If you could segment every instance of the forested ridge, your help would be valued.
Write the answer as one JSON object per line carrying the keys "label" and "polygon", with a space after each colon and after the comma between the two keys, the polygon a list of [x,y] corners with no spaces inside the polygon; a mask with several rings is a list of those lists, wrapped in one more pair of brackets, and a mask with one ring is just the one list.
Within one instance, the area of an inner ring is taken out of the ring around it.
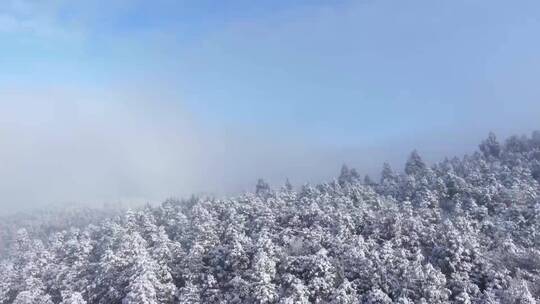
{"label": "forested ridge", "polygon": [[158,206],[105,215],[97,211],[80,211],[41,221],[5,220],[1,221],[0,303],[109,303],[334,303],[540,303],[540,131],[529,136],[513,136],[500,143],[492,133],[481,143],[477,152],[460,158],[453,158],[428,166],[417,152],[412,152],[402,172],[384,164],[380,179],[361,178],[357,171],[344,166],[337,180],[317,185],[305,185],[296,190],[288,183],[276,190],[260,179],[255,192],[228,199],[202,198],[166,201]]}

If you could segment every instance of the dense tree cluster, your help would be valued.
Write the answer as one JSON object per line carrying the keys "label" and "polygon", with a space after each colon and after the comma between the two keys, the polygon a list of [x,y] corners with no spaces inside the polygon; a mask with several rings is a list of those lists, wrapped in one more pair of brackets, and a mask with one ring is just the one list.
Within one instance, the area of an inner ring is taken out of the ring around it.
{"label": "dense tree cluster", "polygon": [[147,303],[333,303],[401,303],[537,303],[540,299],[540,132],[535,132],[532,137],[511,137],[501,145],[492,134],[480,146],[480,152],[461,158],[447,159],[431,166],[426,165],[416,151],[412,153],[402,173],[396,173],[385,163],[379,182],[361,178],[356,171],[343,167],[340,177],[335,181],[314,186],[306,185],[295,191],[289,184],[276,191],[260,180],[255,193],[224,200],[199,198],[185,201],[166,201],[161,206],[132,211],[87,225],[35,234],[21,227],[12,237],[0,266],[0,303]]}

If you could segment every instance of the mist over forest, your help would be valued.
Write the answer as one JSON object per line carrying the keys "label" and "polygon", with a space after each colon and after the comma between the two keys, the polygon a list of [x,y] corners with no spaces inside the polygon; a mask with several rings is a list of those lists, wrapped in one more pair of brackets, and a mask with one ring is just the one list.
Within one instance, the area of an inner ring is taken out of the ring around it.
{"label": "mist over forest", "polygon": [[409,155],[403,170],[384,164],[379,179],[360,175],[356,169],[343,166],[337,178],[318,184],[307,184],[296,188],[288,182],[273,186],[261,179],[255,184],[254,192],[227,198],[199,197],[183,200],[168,200],[157,206],[148,206],[130,210],[110,209],[78,209],[60,212],[39,213],[0,220],[0,303],[79,303],[371,303],[537,303],[540,299],[540,131],[528,136],[511,136],[501,143],[492,132],[473,154],[445,159],[428,166],[416,150]]}

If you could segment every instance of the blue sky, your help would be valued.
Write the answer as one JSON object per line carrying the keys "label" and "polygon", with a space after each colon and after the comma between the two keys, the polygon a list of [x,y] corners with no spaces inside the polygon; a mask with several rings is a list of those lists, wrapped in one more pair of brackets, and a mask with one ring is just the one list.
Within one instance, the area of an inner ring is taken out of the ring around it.
{"label": "blue sky", "polygon": [[[25,164],[25,171],[12,164],[21,181],[34,180],[35,198],[17,197],[17,190],[24,186],[13,181],[3,193],[13,193],[13,200],[92,200],[140,197],[147,200],[196,191],[225,192],[246,189],[258,175],[276,181],[292,176],[298,183],[332,177],[341,162],[351,163],[372,174],[385,159],[400,167],[409,150],[417,148],[430,160],[474,150],[476,142],[492,129],[503,137],[513,133],[526,133],[539,128],[540,4],[536,1],[375,1],[126,1],[9,0],[0,2],[0,104],[5,110],[0,115],[3,138],[4,162]],[[55,195],[41,189],[39,175],[48,176],[64,159],[65,150],[85,151],[68,155],[70,160],[49,188]],[[62,186],[70,181],[61,177],[76,173],[87,176],[66,197]],[[30,161],[35,146],[48,152],[33,167]],[[107,181],[113,188],[92,184],[96,179]],[[212,178],[200,171],[213,171]],[[170,172],[185,172],[181,176]]]}

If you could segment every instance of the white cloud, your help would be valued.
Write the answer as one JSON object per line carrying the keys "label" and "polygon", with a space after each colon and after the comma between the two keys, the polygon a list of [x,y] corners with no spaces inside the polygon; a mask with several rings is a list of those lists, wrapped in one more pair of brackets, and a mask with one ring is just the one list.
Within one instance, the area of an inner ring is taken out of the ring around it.
{"label": "white cloud", "polygon": [[51,29],[55,28],[55,16],[56,6],[51,4],[50,7],[43,6],[43,2],[25,0],[5,0],[0,5],[0,31],[5,32],[28,32],[43,35],[47,35],[54,31]]}
{"label": "white cloud", "polygon": [[49,0],[45,1],[35,0],[5,0],[0,2],[0,34],[7,34],[28,35],[35,38],[42,38],[52,40],[59,40],[75,41],[84,38],[86,30],[83,23],[79,21],[84,15],[84,2],[61,0]]}

